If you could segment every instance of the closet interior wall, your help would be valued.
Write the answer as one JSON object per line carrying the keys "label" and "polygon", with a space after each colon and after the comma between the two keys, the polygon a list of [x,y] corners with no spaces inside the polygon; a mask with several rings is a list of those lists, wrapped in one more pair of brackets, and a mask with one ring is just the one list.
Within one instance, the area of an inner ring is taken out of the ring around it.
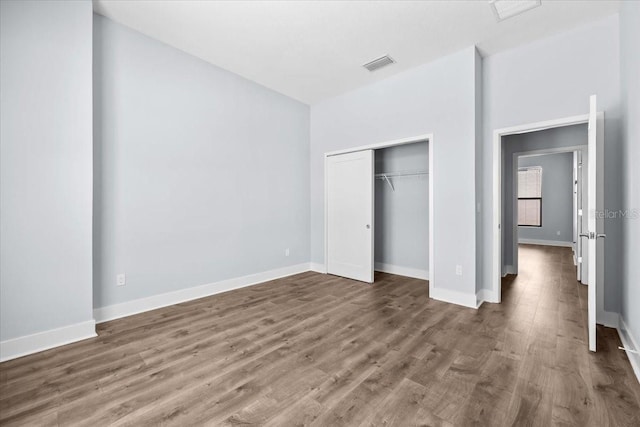
{"label": "closet interior wall", "polygon": [[[429,161],[427,141],[414,143],[375,150],[375,264],[376,270],[428,278],[429,262]],[[381,174],[389,174],[389,180],[385,179]],[[399,174],[406,176],[393,176]]]}

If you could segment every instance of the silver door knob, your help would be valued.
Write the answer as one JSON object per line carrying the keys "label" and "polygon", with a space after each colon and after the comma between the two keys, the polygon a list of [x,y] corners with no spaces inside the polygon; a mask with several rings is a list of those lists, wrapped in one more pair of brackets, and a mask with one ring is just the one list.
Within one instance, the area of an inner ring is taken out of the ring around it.
{"label": "silver door knob", "polygon": [[370,229],[370,225],[368,223],[366,226],[366,229]]}
{"label": "silver door knob", "polygon": [[607,237],[606,234],[598,234],[597,233],[596,238],[605,238]]}
{"label": "silver door knob", "polygon": [[579,235],[580,237],[584,237],[588,238],[590,237],[589,234],[585,233],[580,233]]}

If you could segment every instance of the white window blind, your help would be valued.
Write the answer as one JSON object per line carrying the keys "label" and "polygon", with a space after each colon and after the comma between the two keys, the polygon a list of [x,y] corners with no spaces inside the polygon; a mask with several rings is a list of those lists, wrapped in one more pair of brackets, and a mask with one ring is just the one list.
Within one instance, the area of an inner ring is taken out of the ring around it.
{"label": "white window blind", "polygon": [[530,167],[532,168],[520,169],[518,172],[518,198],[541,198],[542,176],[542,167]]}
{"label": "white window blind", "polygon": [[518,170],[518,225],[523,226],[533,226],[542,227],[542,196],[541,192],[542,184],[542,167],[530,167]]}

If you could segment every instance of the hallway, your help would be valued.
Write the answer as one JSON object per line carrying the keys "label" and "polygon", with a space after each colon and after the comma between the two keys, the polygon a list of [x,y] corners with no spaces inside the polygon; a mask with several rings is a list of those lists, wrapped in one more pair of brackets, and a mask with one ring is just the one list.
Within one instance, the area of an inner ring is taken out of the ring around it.
{"label": "hallway", "polygon": [[503,280],[503,303],[507,316],[508,329],[526,338],[526,343],[520,342],[528,348],[518,373],[518,381],[511,404],[511,415],[519,402],[518,417],[523,421],[530,415],[551,412],[554,424],[567,423],[573,425],[637,425],[640,421],[640,388],[625,353],[617,348],[621,344],[616,330],[598,325],[597,331],[598,349],[596,354],[588,352],[587,313],[587,287],[576,280],[576,274],[571,248],[520,244],[519,249],[519,274],[506,276]]}

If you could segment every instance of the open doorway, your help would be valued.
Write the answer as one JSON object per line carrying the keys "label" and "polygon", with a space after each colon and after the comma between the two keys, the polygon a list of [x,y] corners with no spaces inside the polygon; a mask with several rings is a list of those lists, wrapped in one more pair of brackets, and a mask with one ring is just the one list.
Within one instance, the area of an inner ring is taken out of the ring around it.
{"label": "open doorway", "polygon": [[[586,136],[586,124],[562,129],[540,131],[540,135],[528,133],[505,138],[504,149],[513,163],[504,173],[505,211],[511,218],[513,232],[503,247],[507,251],[512,251],[513,265],[506,266],[502,287],[502,296],[517,305],[521,316],[531,316],[530,322],[534,323],[533,315],[540,310],[550,316],[554,313],[575,313],[578,308],[587,306],[587,287],[580,280],[583,259],[582,254],[587,252],[587,240],[577,238],[577,234],[586,231],[579,215],[584,207],[579,203],[586,202],[582,196],[582,167],[575,161],[586,147],[557,147],[552,150],[512,152],[527,146],[530,139],[544,140],[547,144],[571,143],[583,141]],[[552,337],[563,325],[549,321],[547,331]],[[514,185],[505,185],[511,181]]]}
{"label": "open doorway", "polygon": [[578,235],[588,230],[582,214],[587,210],[586,180],[588,151],[586,145],[572,145],[585,141],[587,134],[587,125],[575,125],[565,127],[507,136],[503,143],[504,157],[502,190],[503,194],[503,261],[502,274],[519,274],[519,245],[525,244],[568,248],[575,268],[575,278],[586,284],[587,242]]}
{"label": "open doorway", "polygon": [[[596,351],[596,321],[603,314],[604,278],[603,272],[604,262],[604,246],[601,240],[607,236],[602,234],[603,222],[598,212],[602,211],[603,176],[602,171],[604,148],[604,113],[597,111],[597,96],[591,95],[589,102],[589,114],[516,126],[494,130],[493,159],[493,224],[494,224],[492,257],[493,261],[493,301],[500,302],[503,297],[502,281],[509,264],[518,272],[517,261],[517,242],[513,238],[519,233],[512,228],[517,226],[517,219],[512,215],[504,215],[508,205],[518,201],[505,196],[505,185],[504,174],[518,167],[512,164],[511,168],[505,168],[505,162],[514,161],[515,156],[505,156],[505,150],[508,146],[507,138],[515,138],[528,133],[538,145],[534,149],[544,150],[545,144],[549,144],[549,135],[542,131],[565,132],[577,129],[577,125],[586,125],[587,132],[582,141],[587,143],[588,169],[586,176],[587,211],[583,211],[588,231],[581,233],[576,229],[576,240],[586,239],[588,249],[587,290],[583,307],[587,309],[588,347],[592,351]],[[565,272],[549,271],[547,275],[538,275],[540,286],[553,286],[555,278],[564,276]],[[535,273],[545,273],[545,267],[537,267]],[[571,274],[571,280],[576,283],[577,270]],[[527,149],[521,143],[517,149]],[[573,143],[565,141],[566,145]]]}
{"label": "open doorway", "polygon": [[582,271],[586,266],[587,257],[582,257],[588,250],[586,240],[578,237],[580,233],[586,232],[586,225],[582,220],[582,214],[585,210],[586,198],[583,194],[582,163],[582,153],[586,151],[586,147],[572,151],[535,154],[528,153],[514,154],[515,178],[516,184],[513,189],[514,206],[513,213],[514,232],[513,245],[515,252],[515,274],[521,265],[524,270],[531,270],[533,258],[541,258],[534,255],[534,250],[544,250],[547,255],[543,260],[547,263],[560,263],[568,276],[567,278],[586,285],[586,275]]}

